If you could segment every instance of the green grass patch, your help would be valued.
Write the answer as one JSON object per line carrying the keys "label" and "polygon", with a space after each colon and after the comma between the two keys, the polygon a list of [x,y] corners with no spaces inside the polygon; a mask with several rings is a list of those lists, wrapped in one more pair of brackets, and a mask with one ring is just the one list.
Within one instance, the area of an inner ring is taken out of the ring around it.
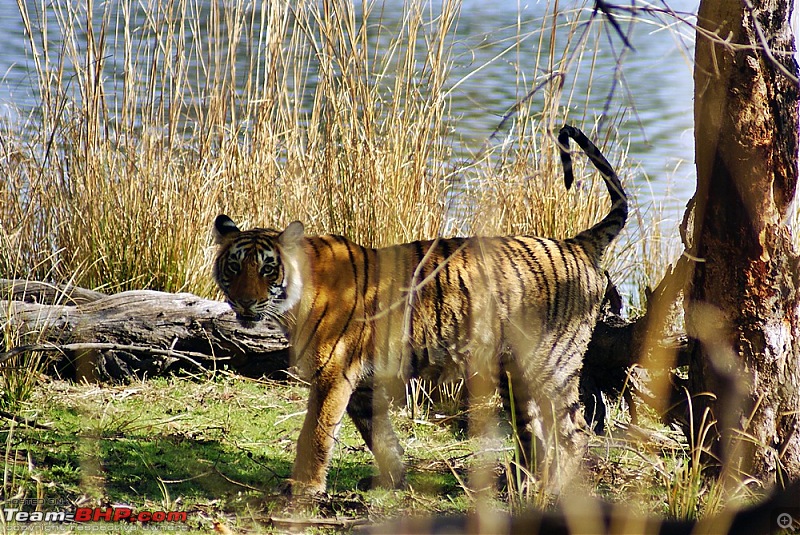
{"label": "green grass patch", "polygon": [[[161,378],[124,386],[76,385],[58,381],[41,384],[27,404],[37,423],[48,429],[5,424],[0,437],[6,443],[8,482],[4,496],[36,497],[50,503],[66,503],[67,511],[81,505],[129,504],[136,510],[185,510],[192,513],[190,525],[199,528],[218,522],[266,526],[270,516],[284,514],[287,501],[283,493],[294,459],[295,442],[304,416],[307,389],[287,383],[255,381],[221,374],[213,379]],[[407,492],[374,491],[354,493],[358,480],[373,473],[372,457],[349,420],[343,424],[329,475],[330,500],[317,505],[314,514],[329,516],[390,516],[405,510],[456,512],[469,507],[458,481],[451,470],[464,471],[464,459],[471,455],[470,443],[457,440],[447,426],[417,424],[398,415],[398,426],[408,450],[411,489]]]}
{"label": "green grass patch", "polygon": [[[203,532],[219,523],[232,529],[268,530],[273,518],[301,518],[376,521],[399,516],[461,513],[474,509],[477,495],[469,488],[470,470],[476,466],[482,441],[468,437],[433,407],[428,410],[397,407],[393,414],[394,423],[406,451],[409,489],[401,491],[376,490],[356,491],[358,480],[373,473],[372,457],[348,419],[343,423],[328,477],[329,495],[298,509],[297,503],[291,506],[283,491],[291,471],[297,437],[303,421],[307,390],[300,385],[270,381],[257,381],[222,373],[210,378],[159,378],[123,386],[78,385],[59,381],[41,382],[21,413],[35,420],[37,428],[5,421],[0,436],[6,446],[4,499],[36,498],[57,506],[39,506],[44,511],[125,504],[137,511],[188,511],[188,527]],[[682,487],[691,451],[679,434],[659,426],[652,419],[646,424],[647,438],[635,438],[625,431],[627,414],[618,409],[612,416],[611,435],[593,438],[585,470],[570,491],[625,503],[642,514],[676,514],[675,504],[688,497],[697,498],[693,511],[702,516],[709,499],[713,510],[719,509],[717,491],[705,481],[693,481],[691,489]],[[531,503],[548,506],[535,491],[524,496],[500,487],[492,499],[493,507],[510,511]],[[502,476],[514,458],[510,428],[501,423],[496,454],[496,472]]]}

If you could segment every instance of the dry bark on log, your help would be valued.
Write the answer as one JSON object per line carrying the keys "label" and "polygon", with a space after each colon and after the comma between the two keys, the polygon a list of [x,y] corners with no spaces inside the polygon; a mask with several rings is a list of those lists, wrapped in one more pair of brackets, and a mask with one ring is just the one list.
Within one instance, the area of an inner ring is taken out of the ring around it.
{"label": "dry bark on log", "polygon": [[36,281],[0,278],[0,295],[11,301],[22,301],[30,303],[77,305],[94,301],[107,296],[103,293],[74,286],[70,284],[54,284]]}
{"label": "dry bark on log", "polygon": [[178,368],[219,368],[226,366],[245,375],[255,376],[268,375],[288,367],[288,343],[279,329],[266,323],[245,327],[237,321],[227,304],[184,293],[174,294],[144,290],[124,292],[109,296],[76,288],[60,287],[25,281],[0,281],[10,299],[0,309],[0,323],[9,324],[12,332],[20,333],[21,346],[8,349],[3,358],[10,358],[21,351],[36,350],[60,354],[57,370],[62,376],[100,380],[129,380],[146,376],[160,375]]}

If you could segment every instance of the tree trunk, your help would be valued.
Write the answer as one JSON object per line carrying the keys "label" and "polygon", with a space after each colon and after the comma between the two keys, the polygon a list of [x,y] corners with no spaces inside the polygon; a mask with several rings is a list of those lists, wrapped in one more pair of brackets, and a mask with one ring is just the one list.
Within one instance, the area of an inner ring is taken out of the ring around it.
{"label": "tree trunk", "polygon": [[[748,0],[702,0],[699,9],[695,64],[695,132],[698,185],[694,200],[693,229],[686,251],[698,259],[685,305],[688,334],[699,339],[691,356],[690,379],[696,437],[701,437],[702,416],[708,409],[715,431],[708,437],[724,436],[713,451],[732,462],[736,456],[743,462],[740,468],[766,482],[785,476],[800,479],[800,263],[786,222],[798,181],[798,68],[793,56],[795,45],[790,29],[792,0],[762,0],[754,9]],[[737,449],[725,449],[733,443]]]}

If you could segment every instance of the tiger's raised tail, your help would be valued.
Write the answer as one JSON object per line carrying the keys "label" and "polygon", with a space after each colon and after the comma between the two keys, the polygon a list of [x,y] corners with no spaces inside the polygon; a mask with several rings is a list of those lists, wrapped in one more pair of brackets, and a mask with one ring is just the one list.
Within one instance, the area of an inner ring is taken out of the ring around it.
{"label": "tiger's raised tail", "polygon": [[560,155],[564,171],[565,186],[569,190],[574,180],[571,157],[569,150],[569,138],[573,139],[581,148],[602,175],[608,190],[612,203],[611,209],[604,219],[593,226],[577,235],[576,239],[592,244],[599,257],[606,248],[618,235],[626,223],[628,212],[627,198],[617,174],[598,148],[589,140],[581,130],[572,126],[566,125],[559,130],[558,141]]}

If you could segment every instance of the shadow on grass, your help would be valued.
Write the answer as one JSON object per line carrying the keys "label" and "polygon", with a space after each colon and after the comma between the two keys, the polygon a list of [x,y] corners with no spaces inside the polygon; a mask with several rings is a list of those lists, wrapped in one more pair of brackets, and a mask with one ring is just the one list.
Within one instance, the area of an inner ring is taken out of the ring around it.
{"label": "shadow on grass", "polygon": [[193,440],[181,436],[168,435],[151,438],[141,437],[100,439],[100,462],[105,478],[105,488],[110,498],[137,501],[143,499],[164,499],[165,492],[174,499],[178,496],[199,500],[210,500],[223,498],[245,491],[254,491],[268,494],[279,493],[286,476],[291,472],[291,464],[284,459],[250,453],[213,440]]}
{"label": "shadow on grass", "polygon": [[[27,464],[24,460],[29,454],[37,478],[44,484],[38,489],[51,499],[73,499],[85,494],[102,502],[138,504],[153,502],[167,507],[180,497],[183,504],[219,501],[248,495],[252,499],[266,503],[282,499],[292,467],[293,449],[284,456],[261,453],[216,440],[189,438],[180,434],[132,435],[104,437],[78,436],[66,431],[14,430],[15,447],[19,461],[15,467],[29,495],[36,495],[36,483],[29,473],[24,477]],[[353,460],[339,459],[334,468],[337,477],[331,479],[330,492],[345,493],[355,489],[358,481],[372,472],[371,464]],[[8,430],[0,431],[0,440],[7,439]]]}
{"label": "shadow on grass", "polygon": [[[54,501],[67,511],[76,506],[105,506],[124,503],[138,509],[199,511],[198,520],[233,516],[248,523],[264,524],[289,512],[285,493],[294,461],[297,422],[280,415],[293,414],[305,392],[281,391],[272,394],[288,402],[284,406],[265,401],[261,386],[236,382],[210,383],[201,385],[168,382],[144,387],[97,389],[63,388],[37,402],[42,412],[37,421],[50,422],[51,430],[35,429],[20,425],[0,430],[0,441],[6,445],[6,467],[11,483],[3,489],[6,497],[22,488],[26,498],[38,497]],[[416,506],[407,493],[357,493],[358,481],[375,473],[372,457],[348,420],[343,427],[328,477],[329,494],[311,503],[311,515],[325,517],[379,517]],[[424,454],[418,460],[409,456],[408,480],[415,496],[439,501],[446,495],[456,503],[465,494],[451,470],[457,470],[464,479],[463,466],[454,467],[448,459],[434,462]]]}

